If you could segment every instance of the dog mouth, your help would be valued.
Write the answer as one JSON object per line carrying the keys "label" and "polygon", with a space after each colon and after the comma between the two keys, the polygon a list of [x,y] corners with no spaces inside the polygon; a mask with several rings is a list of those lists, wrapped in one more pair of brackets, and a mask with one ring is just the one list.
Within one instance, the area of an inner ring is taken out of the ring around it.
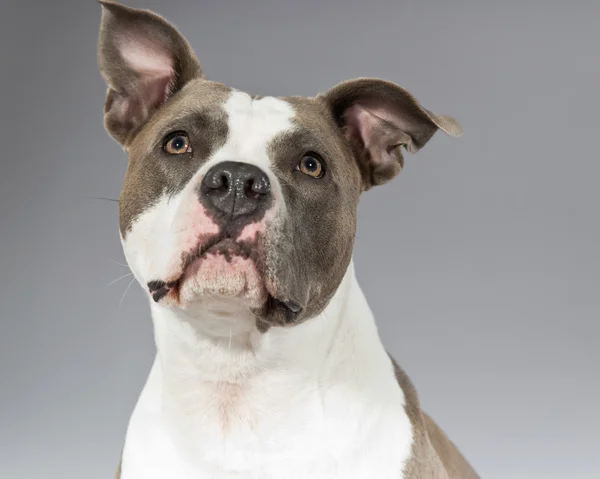
{"label": "dog mouth", "polygon": [[237,241],[227,235],[216,235],[207,239],[194,251],[183,255],[181,273],[177,279],[170,281],[155,280],[148,283],[148,289],[154,302],[158,303],[162,301],[172,304],[182,306],[181,292],[185,282],[192,279],[199,265],[208,258],[213,256],[220,257],[229,264],[237,259],[247,261],[255,268],[261,283],[266,292],[266,296],[261,306],[252,308],[252,312],[261,320],[266,322],[266,318],[281,318],[275,322],[287,324],[293,323],[303,310],[303,306],[293,300],[285,300],[278,298],[274,292],[270,291],[265,281],[265,271],[262,250],[258,245],[260,237],[253,241]]}
{"label": "dog mouth", "polygon": [[175,279],[170,281],[156,280],[147,283],[148,290],[154,302],[158,303],[168,296],[172,296],[177,304],[179,301],[181,287],[185,280],[194,264],[204,259],[211,254],[220,254],[229,262],[233,257],[250,258],[251,251],[248,245],[236,242],[231,237],[215,235],[207,239],[197,248],[191,252],[182,254],[182,265],[180,275]]}
{"label": "dog mouth", "polygon": [[216,236],[207,241],[200,247],[196,253],[189,255],[184,259],[184,263],[182,276],[185,276],[186,272],[194,261],[204,258],[210,254],[221,255],[228,261],[237,256],[245,259],[252,258],[253,254],[253,248],[245,242],[238,242],[227,236]]}

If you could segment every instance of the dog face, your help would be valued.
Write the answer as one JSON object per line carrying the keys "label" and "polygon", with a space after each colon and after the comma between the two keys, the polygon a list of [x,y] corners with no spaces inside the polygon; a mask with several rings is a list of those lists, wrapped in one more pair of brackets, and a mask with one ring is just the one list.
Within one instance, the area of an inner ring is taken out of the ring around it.
{"label": "dog face", "polygon": [[129,154],[129,163],[119,202],[121,236],[126,258],[136,278],[157,304],[197,315],[206,310],[233,307],[251,311],[259,329],[296,324],[321,312],[337,290],[350,263],[354,243],[357,207],[361,193],[396,176],[403,166],[402,147],[416,153],[438,129],[457,137],[462,131],[455,119],[434,114],[422,107],[411,94],[393,83],[375,79],[361,79],[345,82],[314,98],[295,97],[281,98],[253,96],[205,78],[199,63],[188,43],[173,26],[154,13],[104,1],[99,43],[99,68],[109,87],[105,107],[105,127]]}

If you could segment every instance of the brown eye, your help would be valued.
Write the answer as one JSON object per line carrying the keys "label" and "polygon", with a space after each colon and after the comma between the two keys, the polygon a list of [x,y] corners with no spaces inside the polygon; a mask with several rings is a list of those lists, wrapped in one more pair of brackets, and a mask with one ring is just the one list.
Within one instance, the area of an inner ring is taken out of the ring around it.
{"label": "brown eye", "polygon": [[186,153],[190,153],[192,150],[188,135],[184,133],[178,133],[169,138],[164,145],[163,148],[166,153],[173,155],[178,155]]}
{"label": "brown eye", "polygon": [[325,172],[323,164],[321,160],[314,154],[306,154],[301,160],[297,168],[303,173],[314,178],[321,178]]}

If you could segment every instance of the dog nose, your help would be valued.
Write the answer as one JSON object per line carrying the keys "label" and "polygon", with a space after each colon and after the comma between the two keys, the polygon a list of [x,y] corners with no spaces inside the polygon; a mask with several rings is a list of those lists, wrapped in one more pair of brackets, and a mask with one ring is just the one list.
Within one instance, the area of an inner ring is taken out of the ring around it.
{"label": "dog nose", "polygon": [[256,213],[260,211],[262,207],[268,204],[271,197],[271,187],[269,179],[264,171],[253,165],[240,162],[229,161],[220,163],[214,166],[206,173],[201,184],[200,193],[200,201],[215,212],[229,216],[231,219]]}

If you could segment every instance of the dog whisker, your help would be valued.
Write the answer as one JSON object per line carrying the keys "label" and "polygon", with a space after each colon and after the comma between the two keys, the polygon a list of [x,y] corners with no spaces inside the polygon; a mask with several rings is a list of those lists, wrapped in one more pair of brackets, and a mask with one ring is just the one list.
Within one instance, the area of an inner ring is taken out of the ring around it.
{"label": "dog whisker", "polygon": [[102,197],[83,197],[86,199],[91,199],[107,201],[112,202],[119,202],[119,200],[117,199]]}
{"label": "dog whisker", "polygon": [[126,288],[124,293],[119,303],[119,308],[120,308],[127,293],[133,283],[134,283],[135,279],[136,278],[133,278]]}
{"label": "dog whisker", "polygon": [[125,278],[133,275],[133,273],[129,272],[131,273],[129,273],[118,278],[110,282],[107,286],[109,286]]}
{"label": "dog whisker", "polygon": [[109,257],[106,258],[108,259],[114,263],[120,266],[126,267],[129,268],[129,265],[127,264],[121,263]]}

